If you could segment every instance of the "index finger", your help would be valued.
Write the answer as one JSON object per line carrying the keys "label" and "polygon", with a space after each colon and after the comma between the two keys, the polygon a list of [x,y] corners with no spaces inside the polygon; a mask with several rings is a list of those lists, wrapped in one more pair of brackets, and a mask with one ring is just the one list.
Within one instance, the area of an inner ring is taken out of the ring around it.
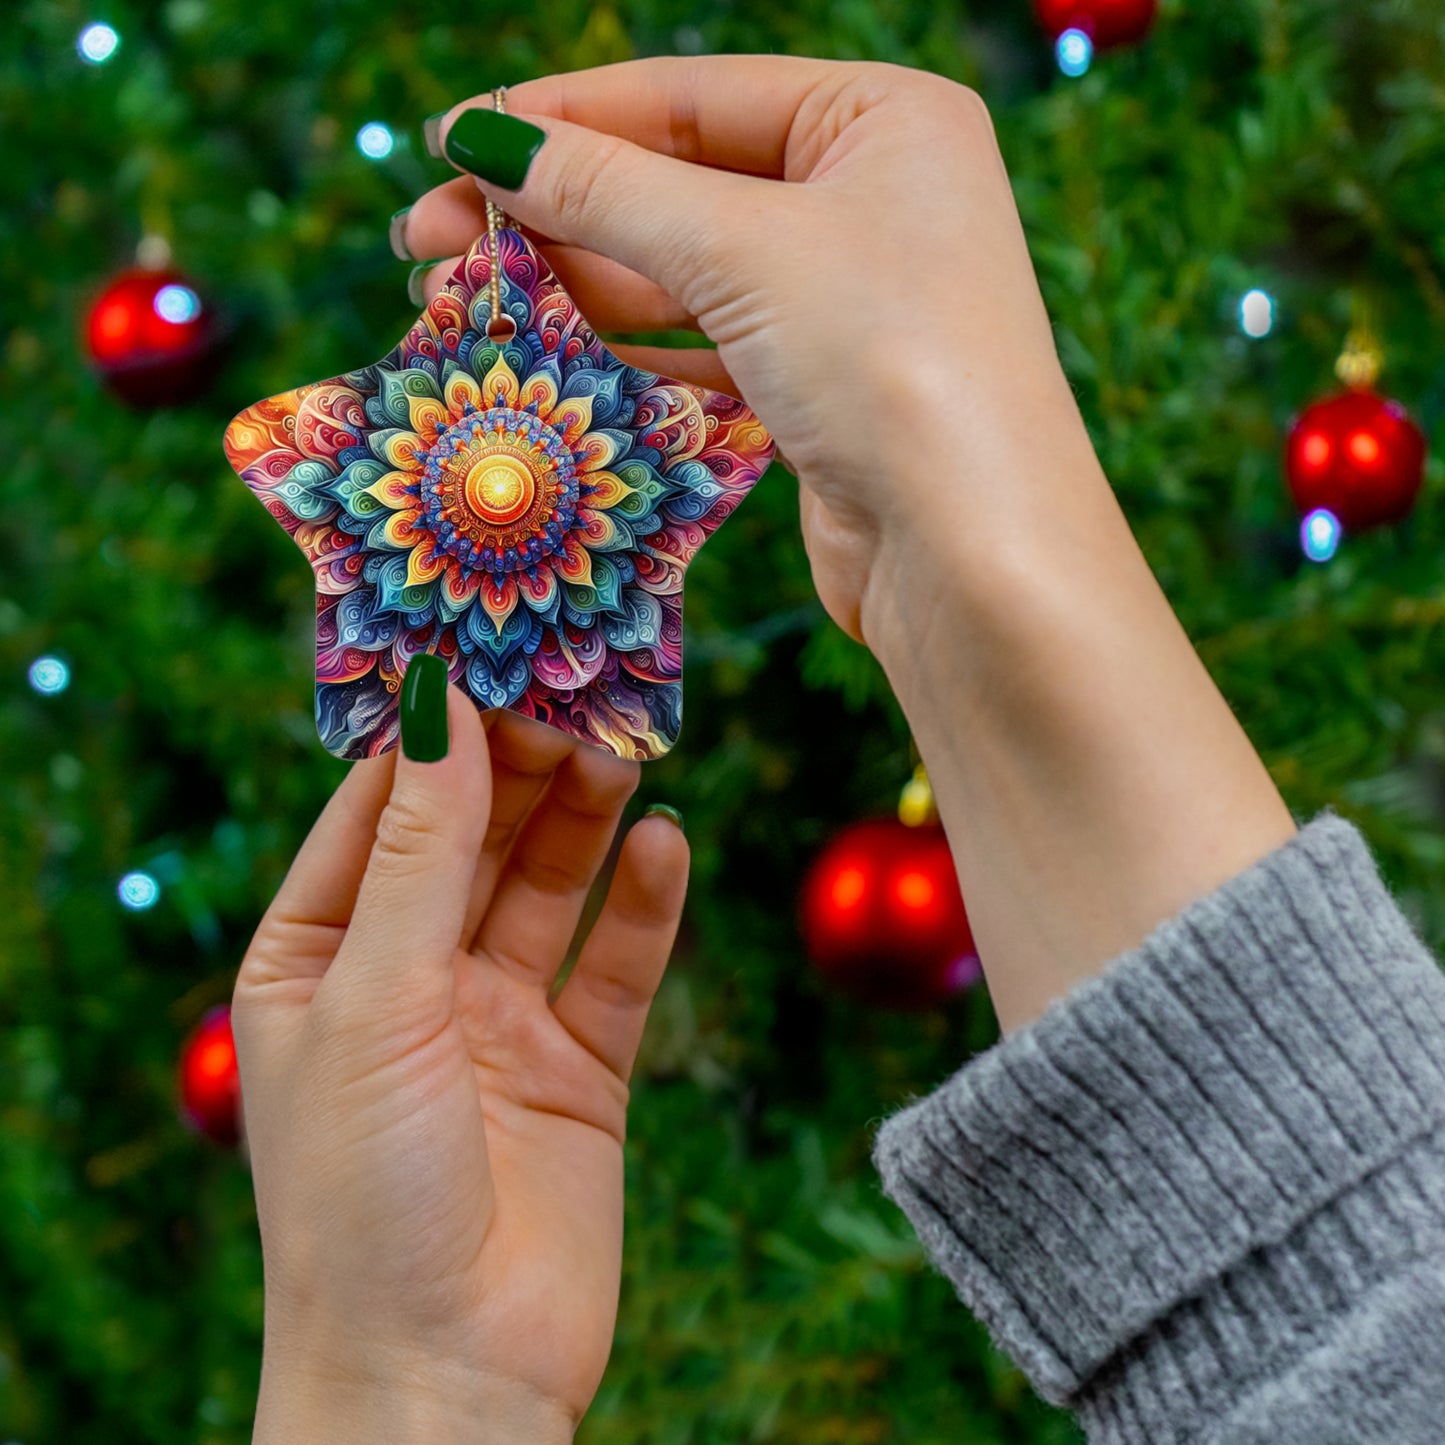
{"label": "index finger", "polygon": [[796,142],[795,123],[810,100],[828,98],[848,80],[851,67],[842,63],[778,55],[725,55],[721,56],[647,58],[530,80],[507,89],[507,107],[512,112],[552,117],[629,140],[645,149],[688,161],[769,178],[788,178],[790,141]]}
{"label": "index finger", "polygon": [[375,838],[376,825],[389,794],[395,763],[394,754],[355,762],[322,811],[292,863],[268,911],[281,919],[342,928],[348,923],[368,857]]}
{"label": "index finger", "polygon": [[375,836],[377,824],[390,792],[395,764],[394,751],[380,757],[355,763],[327,803],[298,852],[257,929],[237,977],[237,1000],[243,999],[252,987],[281,978],[321,975],[350,921]]}

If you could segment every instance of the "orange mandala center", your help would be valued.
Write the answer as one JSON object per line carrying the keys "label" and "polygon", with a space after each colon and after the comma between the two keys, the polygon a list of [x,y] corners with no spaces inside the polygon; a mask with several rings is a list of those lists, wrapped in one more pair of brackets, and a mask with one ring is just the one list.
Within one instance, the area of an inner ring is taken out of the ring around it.
{"label": "orange mandala center", "polygon": [[438,430],[436,441],[418,460],[419,514],[415,520],[416,546],[424,543],[455,560],[461,568],[490,573],[497,581],[506,574],[533,569],[565,546],[565,537],[574,529],[581,485],[570,446],[562,435],[531,412],[518,412],[500,405],[482,413],[467,411],[454,423]]}
{"label": "orange mandala center", "polygon": [[463,489],[466,505],[484,525],[495,527],[513,522],[529,511],[536,497],[536,478],[532,469],[522,457],[506,451],[485,451],[475,457],[465,474]]}

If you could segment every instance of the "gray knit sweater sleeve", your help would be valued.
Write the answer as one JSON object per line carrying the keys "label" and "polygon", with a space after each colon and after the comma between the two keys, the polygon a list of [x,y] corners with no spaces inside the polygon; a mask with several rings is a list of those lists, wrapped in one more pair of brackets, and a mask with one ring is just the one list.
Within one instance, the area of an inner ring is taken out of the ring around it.
{"label": "gray knit sweater sleeve", "polygon": [[883,1124],[873,1152],[886,1191],[906,1213],[935,1263],[1046,1399],[1077,1410],[1094,1445],[1437,1445],[1445,1440],[1445,977],[1393,901],[1358,830],[1325,812],[1280,848],[1165,923],[1108,969]]}

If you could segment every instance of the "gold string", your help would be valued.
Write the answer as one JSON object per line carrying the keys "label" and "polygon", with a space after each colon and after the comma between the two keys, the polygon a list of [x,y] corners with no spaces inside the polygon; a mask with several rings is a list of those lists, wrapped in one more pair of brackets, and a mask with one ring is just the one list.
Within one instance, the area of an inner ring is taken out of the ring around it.
{"label": "gold string", "polygon": [[[490,306],[491,318],[489,330],[498,326],[502,314],[498,230],[508,224],[508,219],[503,211],[489,197],[486,201],[486,213],[490,252]],[[505,101],[506,87],[497,87],[492,94],[494,108],[497,113],[505,114]]]}

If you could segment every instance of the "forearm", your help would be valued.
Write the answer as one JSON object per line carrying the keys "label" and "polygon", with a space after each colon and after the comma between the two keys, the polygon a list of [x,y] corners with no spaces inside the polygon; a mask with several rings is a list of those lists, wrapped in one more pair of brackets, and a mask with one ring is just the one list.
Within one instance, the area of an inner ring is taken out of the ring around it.
{"label": "forearm", "polygon": [[1028,474],[1016,482],[1004,475],[984,502],[949,528],[940,519],[900,526],[882,539],[865,600],[862,626],[904,708],[923,756],[955,856],[994,1004],[1006,1033],[1020,1026],[1186,905],[1269,852],[1294,833],[1294,824],[1260,759],[1204,668],[1142,557],[1092,452],[1063,425],[1027,460]]}

